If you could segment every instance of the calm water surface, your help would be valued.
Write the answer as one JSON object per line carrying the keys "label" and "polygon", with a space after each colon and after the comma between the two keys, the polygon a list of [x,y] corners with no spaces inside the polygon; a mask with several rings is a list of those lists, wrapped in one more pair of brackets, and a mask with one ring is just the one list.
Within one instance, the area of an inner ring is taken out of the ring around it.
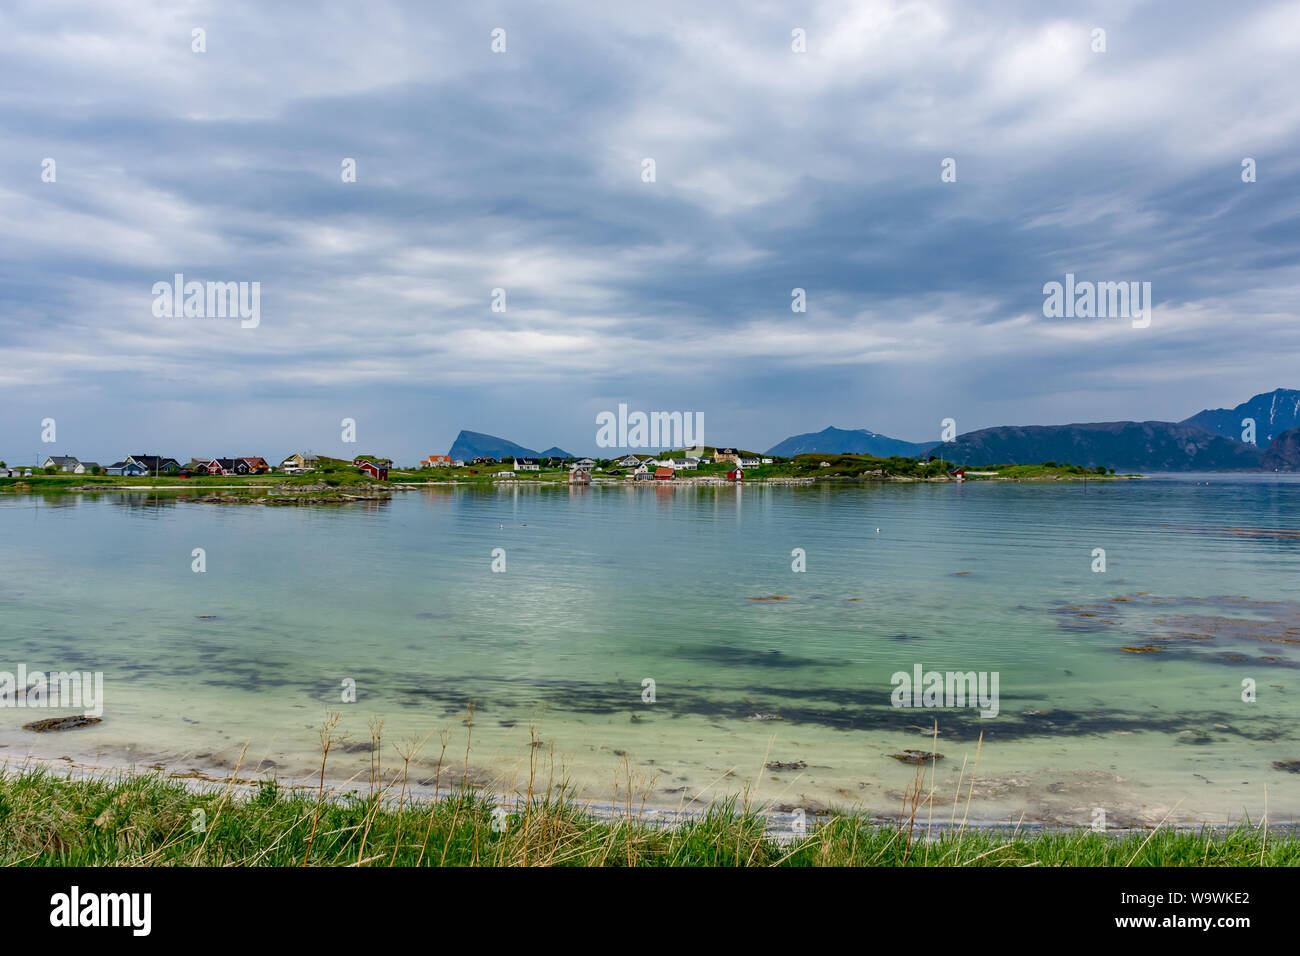
{"label": "calm water surface", "polygon": [[[430,737],[412,764],[414,778],[431,783],[445,736],[443,785],[464,773],[468,705],[475,705],[468,772],[478,783],[525,787],[533,756],[539,777],[564,781],[586,799],[623,801],[628,786],[653,804],[675,805],[749,790],[757,803],[814,809],[837,806],[895,815],[917,770],[889,756],[907,749],[938,749],[936,818],[950,814],[959,776],[974,819],[1089,824],[1100,806],[1111,824],[1259,818],[1266,803],[1272,821],[1300,818],[1300,775],[1274,765],[1300,759],[1300,594],[1300,482],[1269,476],[1199,475],[1116,483],[757,487],[440,488],[396,494],[391,502],[337,506],[217,506],[156,492],[0,497],[0,667],[105,672],[104,723],[92,728],[36,736],[20,725],[50,713],[0,709],[0,755],[13,766],[29,755],[92,764],[228,773],[246,746],[242,774],[302,781],[319,762],[319,726],[329,711],[342,713],[330,772],[367,786],[371,718],[383,719],[383,764],[394,770],[403,741]],[[999,716],[983,720],[974,709],[892,708],[892,673],[922,668],[999,674]],[[205,549],[207,572],[192,572],[192,549]],[[793,549],[805,550],[807,572],[792,572]],[[356,703],[341,702],[344,680],[356,681]],[[1106,571],[1093,572],[1095,548],[1105,549]],[[493,549],[504,550],[505,572],[493,572]],[[645,679],[654,680],[655,702],[642,701]],[[1254,681],[1255,701],[1243,701],[1243,681]]]}

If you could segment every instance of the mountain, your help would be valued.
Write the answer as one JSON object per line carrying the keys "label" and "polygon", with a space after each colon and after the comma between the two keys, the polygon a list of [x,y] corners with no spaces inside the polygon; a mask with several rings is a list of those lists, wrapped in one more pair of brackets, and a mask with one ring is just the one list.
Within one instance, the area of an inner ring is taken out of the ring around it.
{"label": "mountain", "polygon": [[550,458],[576,458],[577,456],[567,452],[557,446],[553,446],[545,450],[535,457]]}
{"label": "mountain", "polygon": [[1261,468],[1266,471],[1300,471],[1300,428],[1293,428],[1283,432],[1271,442],[1262,457]]}
{"label": "mountain", "polygon": [[1203,430],[1187,423],[1151,422],[1084,423],[1055,426],[1001,426],[974,431],[930,449],[930,453],[956,463],[976,465],[1013,463],[1032,464],[1050,461],[1093,467],[1104,465],[1120,471],[1176,471],[1258,469],[1262,454],[1258,447]]}
{"label": "mountain", "polygon": [[787,438],[770,448],[766,454],[785,457],[809,453],[836,454],[840,453],[865,454],[880,457],[900,456],[913,457],[923,454],[934,446],[937,442],[915,443],[893,438],[863,429],[847,430],[834,427],[828,427],[821,432],[801,434]]}
{"label": "mountain", "polygon": [[1240,442],[1243,434],[1242,420],[1246,418],[1254,419],[1256,428],[1255,443],[1261,448],[1267,448],[1273,440],[1283,432],[1300,426],[1300,390],[1278,388],[1255,396],[1232,409],[1203,410],[1183,422]]}
{"label": "mountain", "polygon": [[462,430],[453,444],[448,454],[453,459],[471,460],[475,457],[488,456],[497,458],[514,457],[542,457],[538,452],[502,438],[466,430]]}

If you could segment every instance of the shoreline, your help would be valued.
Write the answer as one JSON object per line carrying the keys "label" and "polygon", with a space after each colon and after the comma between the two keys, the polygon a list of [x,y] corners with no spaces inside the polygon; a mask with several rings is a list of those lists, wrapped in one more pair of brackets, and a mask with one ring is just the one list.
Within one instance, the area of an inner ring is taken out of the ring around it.
{"label": "shoreline", "polygon": [[326,492],[311,488],[301,491],[283,483],[235,484],[176,484],[168,485],[109,483],[60,487],[32,486],[25,478],[0,478],[0,495],[11,492],[15,497],[42,494],[84,494],[149,491],[195,494],[195,500],[201,500],[211,492],[234,491],[244,495],[210,496],[213,500],[226,496],[231,501],[250,498],[292,501],[384,500],[385,493],[443,487],[492,487],[617,488],[621,487],[654,488],[692,487],[803,487],[816,485],[959,484],[970,483],[1038,484],[1141,481],[1150,478],[1144,474],[1086,476],[1065,475],[1012,477],[998,476],[981,476],[959,479],[948,476],[915,477],[902,475],[801,477],[779,476],[732,481],[723,477],[707,476],[638,481],[625,478],[594,478],[588,483],[519,478],[480,480],[459,479],[416,481],[394,481],[384,484],[341,485]]}
{"label": "shoreline", "polygon": [[[902,827],[909,820],[906,807],[895,813],[879,813],[849,808],[813,809],[801,818],[795,811],[769,801],[746,802],[744,791],[719,795],[707,803],[695,800],[673,802],[641,800],[581,799],[561,794],[560,801],[570,810],[607,824],[629,821],[656,828],[677,828],[698,823],[727,806],[745,808],[764,820],[766,836],[785,844],[799,836],[794,821],[803,819],[809,829],[839,819],[852,818],[886,831]],[[22,761],[0,760],[0,782],[37,771],[73,783],[111,782],[116,784],[155,779],[177,784],[196,797],[226,793],[250,800],[268,784],[286,793],[315,798],[320,791],[319,778],[303,777],[300,783],[275,776],[246,776],[243,767],[226,777],[195,770],[182,771],[157,765],[131,766],[76,761],[71,758],[28,755]],[[1004,833],[1009,830],[1036,835],[1096,833],[1112,840],[1159,831],[1189,834],[1227,834],[1243,826],[1266,827],[1271,835],[1300,838],[1300,820],[1253,822],[1247,814],[1220,822],[1169,821],[1134,825],[1109,825],[1102,831],[1086,824],[1072,825],[1028,819],[1023,815],[996,819],[986,818],[944,819],[942,814],[915,822],[916,838],[925,839],[929,830],[935,838],[964,831],[987,834]],[[322,799],[337,806],[378,794],[382,805],[395,805],[398,791],[409,806],[427,809],[456,800],[463,794],[460,775],[450,766],[442,771],[449,779],[437,788],[393,772],[383,785],[367,789],[368,781],[326,774]],[[486,774],[470,772],[467,791],[510,813],[522,813],[528,804],[526,792],[496,788],[482,780]],[[945,793],[935,792],[930,800],[939,811],[952,806]],[[531,795],[534,804],[548,799],[545,791],[537,790]],[[916,818],[922,818],[928,804],[922,799]]]}

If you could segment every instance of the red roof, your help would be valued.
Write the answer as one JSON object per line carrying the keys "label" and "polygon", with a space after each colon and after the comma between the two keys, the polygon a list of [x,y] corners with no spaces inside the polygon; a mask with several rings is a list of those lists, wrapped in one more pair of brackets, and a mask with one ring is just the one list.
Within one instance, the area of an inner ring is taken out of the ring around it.
{"label": "red roof", "polygon": [[672,468],[664,467],[657,467],[655,473],[655,479],[672,479],[674,476],[674,471]]}

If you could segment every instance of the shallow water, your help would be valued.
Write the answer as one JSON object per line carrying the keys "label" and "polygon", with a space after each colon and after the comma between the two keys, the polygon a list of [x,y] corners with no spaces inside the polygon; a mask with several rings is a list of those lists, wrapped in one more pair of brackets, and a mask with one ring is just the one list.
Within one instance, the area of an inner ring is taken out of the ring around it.
{"label": "shallow water", "polygon": [[[1300,776],[1273,764],[1300,759],[1300,605],[1293,582],[1300,565],[1300,483],[1286,477],[1202,475],[1106,483],[732,487],[444,488],[398,493],[390,503],[285,507],[197,504],[171,492],[0,498],[0,669],[104,671],[104,722],[92,728],[38,735],[19,728],[29,720],[75,711],[0,710],[0,752],[12,765],[28,754],[116,766],[154,764],[221,775],[242,759],[242,775],[304,780],[319,763],[319,725],[330,710],[342,714],[328,769],[368,787],[372,716],[383,719],[382,766],[400,770],[403,742],[430,737],[412,763],[412,780],[431,781],[443,746],[441,786],[462,779],[522,788],[563,780],[586,799],[676,804],[748,791],[754,803],[815,810],[835,805],[897,815],[919,770],[890,757],[907,749],[936,750],[934,818],[972,818],[1091,825],[1100,807],[1110,825],[1236,819],[1300,817]],[[998,716],[984,719],[975,708],[893,708],[891,674],[914,669],[998,674]],[[475,705],[469,767],[465,767],[468,704]],[[193,548],[206,550],[206,572],[192,572]],[[356,703],[341,701],[343,680],[356,681]],[[791,571],[795,548],[806,551],[806,573]],[[1106,572],[1093,572],[1094,548],[1106,549]],[[1243,702],[1243,680],[1255,681],[1256,701]],[[644,679],[655,681],[655,702],[642,701]],[[491,570],[496,549],[504,549],[505,572]]]}

